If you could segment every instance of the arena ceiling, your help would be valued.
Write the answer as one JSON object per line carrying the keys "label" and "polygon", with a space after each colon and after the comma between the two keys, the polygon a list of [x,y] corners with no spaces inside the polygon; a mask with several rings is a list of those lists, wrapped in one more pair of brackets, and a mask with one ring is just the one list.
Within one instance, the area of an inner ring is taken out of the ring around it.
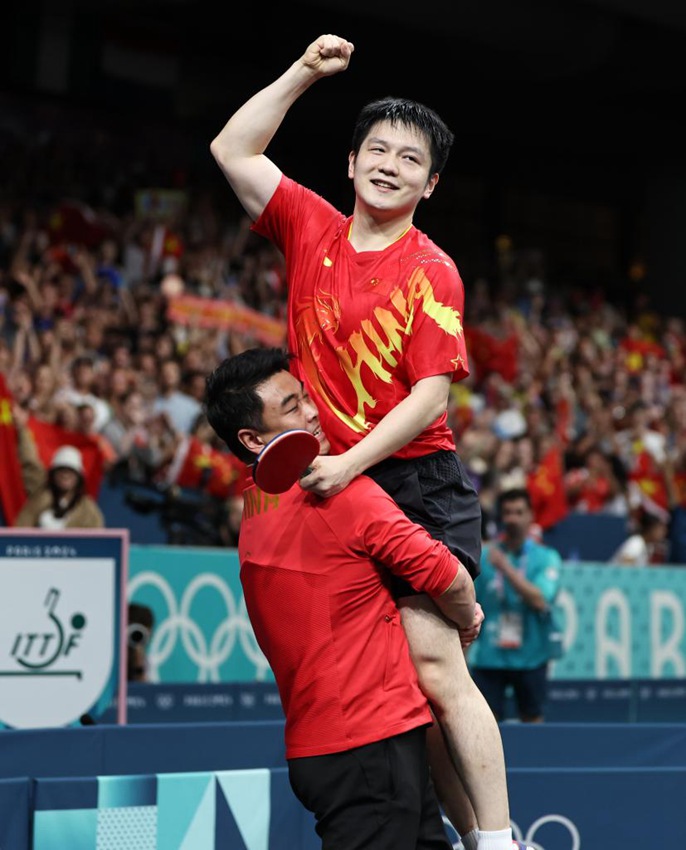
{"label": "arena ceiling", "polygon": [[[87,0],[71,1],[110,26],[142,30],[159,45],[182,54],[194,90],[185,105],[186,112],[215,120],[298,55],[310,39],[322,32],[337,32],[355,42],[356,54],[348,72],[312,98],[324,111],[321,121],[336,124],[328,95],[333,93],[340,112],[356,109],[368,98],[388,94],[404,94],[436,106],[463,138],[485,141],[498,138],[535,146],[542,142],[549,148],[627,152],[684,144],[681,113],[686,93],[686,4],[677,0],[443,0],[383,3],[366,0],[299,0],[293,2],[227,3],[217,10],[214,0]],[[351,114],[345,114],[345,126],[350,126]]]}

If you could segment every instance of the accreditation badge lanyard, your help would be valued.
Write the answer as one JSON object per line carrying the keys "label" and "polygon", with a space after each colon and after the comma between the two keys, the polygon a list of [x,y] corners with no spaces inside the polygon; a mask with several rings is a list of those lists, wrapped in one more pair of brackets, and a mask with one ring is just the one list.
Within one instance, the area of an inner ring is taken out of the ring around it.
{"label": "accreditation badge lanyard", "polygon": [[[497,570],[494,579],[495,590],[500,602],[501,610],[498,621],[497,642],[498,647],[502,649],[517,649],[521,648],[523,641],[524,625],[522,611],[509,610],[506,596],[503,575]],[[515,568],[522,576],[526,578],[528,555],[531,541],[527,539],[523,545],[518,564]]]}

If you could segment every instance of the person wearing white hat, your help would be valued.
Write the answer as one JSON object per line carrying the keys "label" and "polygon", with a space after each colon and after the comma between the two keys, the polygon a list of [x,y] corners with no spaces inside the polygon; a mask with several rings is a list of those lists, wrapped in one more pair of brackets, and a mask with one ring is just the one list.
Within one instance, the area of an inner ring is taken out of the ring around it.
{"label": "person wearing white hat", "polygon": [[96,502],[85,490],[84,468],[82,455],[78,448],[70,445],[60,446],[52,457],[49,470],[43,470],[42,483],[30,493],[28,498],[14,522],[14,527],[37,527],[51,529],[78,528],[100,528],[105,526],[103,514]]}

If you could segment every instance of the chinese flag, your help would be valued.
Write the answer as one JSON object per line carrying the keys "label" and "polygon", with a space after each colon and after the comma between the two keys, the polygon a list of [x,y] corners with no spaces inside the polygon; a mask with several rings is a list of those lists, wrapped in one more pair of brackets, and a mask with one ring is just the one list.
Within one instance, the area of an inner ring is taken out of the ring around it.
{"label": "chinese flag", "polygon": [[500,374],[505,381],[509,383],[513,382],[517,376],[519,344],[516,334],[511,334],[504,338],[500,339],[477,327],[464,325],[465,344],[469,353],[470,362],[474,364],[476,380],[480,381],[488,375],[494,372]]}
{"label": "chinese flag", "polygon": [[165,232],[162,249],[163,256],[180,258],[184,252],[184,245],[179,235],[171,231],[167,228]]}
{"label": "chinese flag", "polygon": [[92,437],[68,430],[53,424],[29,417],[28,426],[34,437],[41,462],[48,469],[53,455],[61,446],[70,445],[76,447],[81,453],[83,461],[86,492],[97,501],[104,472],[104,459],[102,450],[97,440]]}
{"label": "chinese flag", "polygon": [[651,454],[642,447],[634,459],[633,466],[629,474],[629,479],[637,484],[643,498],[650,503],[654,503],[663,510],[669,510],[669,502],[667,488],[663,473]]}
{"label": "chinese flag", "polygon": [[545,452],[534,471],[529,474],[527,480],[527,488],[530,494],[535,521],[544,530],[548,529],[564,518],[569,511],[564,481],[564,466],[561,452],[555,445]]}
{"label": "chinese flag", "polygon": [[629,337],[622,339],[619,346],[624,355],[625,363],[628,370],[631,374],[638,374],[644,367],[646,358],[649,354],[653,354],[660,359],[664,359],[666,353],[664,349],[660,344],[648,339],[637,339]]}
{"label": "chinese flag", "polygon": [[84,203],[76,200],[64,200],[51,213],[48,226],[50,238],[53,244],[60,243],[83,245],[92,248],[100,244],[109,234],[109,230],[94,210]]}
{"label": "chinese flag", "polygon": [[24,503],[26,497],[18,454],[18,448],[16,428],[12,416],[12,397],[6,384],[4,375],[0,372],[0,505],[7,526],[12,526],[17,515]]}
{"label": "chinese flag", "polygon": [[232,454],[220,451],[192,436],[187,442],[186,453],[174,482],[179,486],[192,489],[200,489],[219,499],[226,499],[235,494],[241,493],[245,486],[248,467]]}

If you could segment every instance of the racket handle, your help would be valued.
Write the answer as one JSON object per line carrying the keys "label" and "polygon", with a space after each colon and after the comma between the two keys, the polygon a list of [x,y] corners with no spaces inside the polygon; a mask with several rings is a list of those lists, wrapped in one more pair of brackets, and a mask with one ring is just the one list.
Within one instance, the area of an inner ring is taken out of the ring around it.
{"label": "racket handle", "polygon": [[310,474],[313,470],[313,467],[309,466],[303,471],[303,472],[300,476],[300,478],[303,478]]}

